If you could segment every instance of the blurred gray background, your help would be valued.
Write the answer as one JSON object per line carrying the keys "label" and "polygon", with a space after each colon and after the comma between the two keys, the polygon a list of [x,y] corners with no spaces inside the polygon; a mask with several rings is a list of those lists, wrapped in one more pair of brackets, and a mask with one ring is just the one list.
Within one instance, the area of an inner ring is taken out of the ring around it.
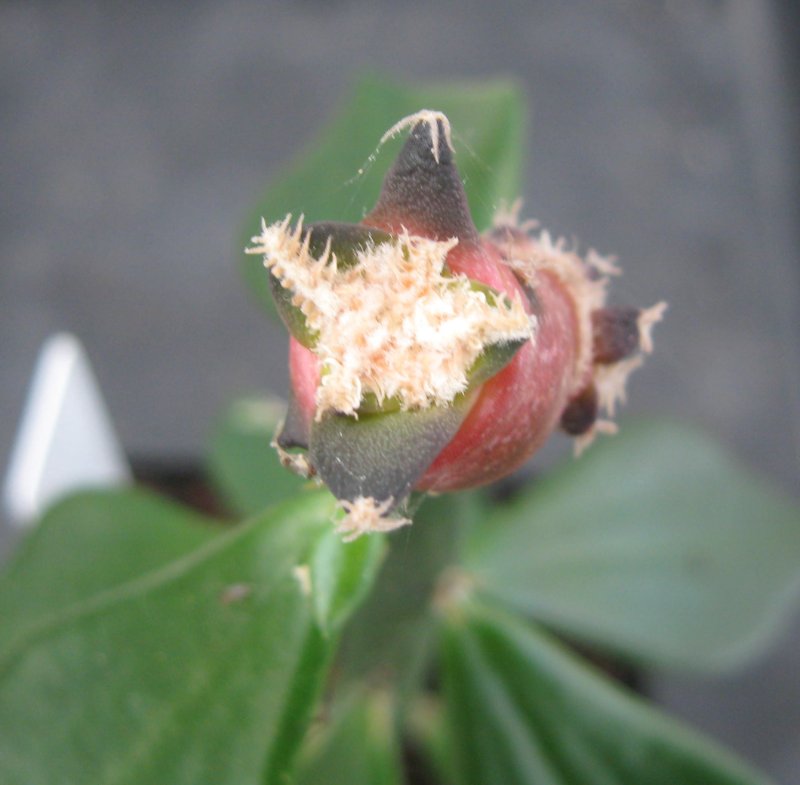
{"label": "blurred gray background", "polygon": [[[551,229],[618,256],[627,273],[614,289],[618,303],[648,304],[664,298],[672,304],[665,323],[656,332],[657,354],[633,379],[627,412],[677,414],[713,432],[737,454],[796,496],[800,490],[800,271],[798,267],[798,150],[799,130],[797,4],[745,0],[498,2],[235,2],[1,2],[0,15],[0,467],[6,463],[36,352],[47,335],[68,328],[84,341],[128,454],[155,460],[197,460],[205,446],[211,421],[234,395],[285,389],[284,333],[262,317],[239,281],[236,266],[241,220],[268,180],[317,133],[364,70],[408,80],[512,76],[532,104],[523,211]],[[657,679],[654,690],[668,705],[786,783],[800,782],[800,621],[783,646],[744,672],[711,681]]]}

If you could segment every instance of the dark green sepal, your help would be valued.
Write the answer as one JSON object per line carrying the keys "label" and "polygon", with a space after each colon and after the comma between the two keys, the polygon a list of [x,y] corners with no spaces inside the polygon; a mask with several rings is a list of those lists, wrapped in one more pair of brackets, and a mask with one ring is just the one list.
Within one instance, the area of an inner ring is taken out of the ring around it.
{"label": "dark green sepal", "polygon": [[272,296],[279,315],[291,335],[300,343],[307,348],[314,348],[318,339],[318,333],[308,327],[306,319],[300,308],[292,303],[293,294],[292,290],[283,286],[278,278],[270,270],[269,275],[269,283]]}
{"label": "dark green sepal", "polygon": [[361,497],[371,497],[380,503],[392,498],[395,507],[403,502],[439,453],[455,436],[472,404],[472,395],[460,395],[448,406],[430,406],[425,408],[376,414],[364,414],[357,418],[333,412],[324,415],[321,421],[311,424],[310,459],[321,478],[337,498],[351,501]]}
{"label": "dark green sepal", "polygon": [[330,241],[330,252],[336,256],[338,269],[346,269],[355,265],[358,260],[358,252],[372,246],[394,241],[397,237],[387,232],[359,224],[353,224],[338,222],[320,222],[309,224],[305,227],[302,235],[304,240],[309,237],[309,251],[313,257],[318,259],[322,257]]}
{"label": "dark green sepal", "polygon": [[487,345],[468,371],[469,390],[471,390],[493,377],[509,364],[519,350],[529,339],[523,338]]}
{"label": "dark green sepal", "polygon": [[412,129],[407,140],[385,178],[377,205],[365,220],[398,231],[405,226],[434,239],[442,241],[457,237],[461,243],[474,244],[478,243],[478,233],[471,217],[464,187],[446,139],[446,129],[441,119],[435,121],[438,127],[438,161],[435,156],[431,125],[426,121],[420,121]]}

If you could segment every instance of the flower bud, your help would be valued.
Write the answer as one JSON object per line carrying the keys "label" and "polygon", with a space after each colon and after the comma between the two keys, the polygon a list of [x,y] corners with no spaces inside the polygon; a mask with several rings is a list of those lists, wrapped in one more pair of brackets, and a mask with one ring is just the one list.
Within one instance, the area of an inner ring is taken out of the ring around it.
{"label": "flower bud", "polygon": [[600,431],[613,431],[613,424],[598,417],[601,410],[611,415],[624,394],[626,377],[652,348],[650,332],[667,307],[663,303],[645,310],[607,308],[606,293],[610,277],[620,272],[612,262],[592,252],[583,259],[563,242],[517,221],[516,210],[496,217],[494,228],[482,237],[475,228],[453,157],[449,123],[443,114],[424,110],[396,124],[383,139],[410,127],[409,138],[386,176],[378,203],[360,224],[284,222],[263,226],[250,252],[263,254],[278,311],[290,333],[289,355],[291,390],[288,413],[274,443],[287,467],[320,477],[347,511],[338,528],[348,538],[410,523],[401,513],[412,490],[443,492],[490,483],[519,467],[559,425],[575,439],[579,451]]}

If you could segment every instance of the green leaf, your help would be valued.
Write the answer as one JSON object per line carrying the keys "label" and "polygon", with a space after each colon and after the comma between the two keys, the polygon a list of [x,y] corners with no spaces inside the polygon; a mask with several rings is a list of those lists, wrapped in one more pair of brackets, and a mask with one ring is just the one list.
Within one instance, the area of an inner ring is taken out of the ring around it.
{"label": "green leaf", "polygon": [[[247,223],[242,238],[242,249],[249,246],[251,237],[259,233],[261,218],[273,223],[291,213],[296,218],[303,214],[307,221],[328,221],[359,222],[376,202],[383,177],[400,146],[402,138],[390,140],[372,157],[384,132],[402,118],[423,108],[443,110],[451,121],[457,164],[463,179],[474,221],[479,230],[487,228],[500,201],[510,202],[520,195],[524,130],[524,99],[514,82],[500,81],[407,86],[372,78],[360,82],[349,102],[313,145],[299,156],[280,179],[269,186]],[[275,315],[267,274],[259,257],[241,254],[245,280],[269,314]]]}
{"label": "green leaf", "polygon": [[453,752],[443,699],[426,693],[415,701],[408,715],[408,742],[430,771],[435,773],[435,781],[441,785],[457,785],[460,781],[457,762]]}
{"label": "green leaf", "polygon": [[319,541],[310,562],[310,576],[315,598],[314,607],[317,621],[321,629],[327,631],[340,627],[353,611],[364,599],[372,583],[372,573],[364,574],[364,565],[380,565],[386,553],[385,537],[375,535],[362,537],[343,547],[340,535],[331,527]]}
{"label": "green leaf", "polygon": [[213,433],[208,458],[208,466],[212,481],[227,504],[236,512],[243,515],[254,514],[271,505],[295,495],[308,483],[281,465],[276,452],[270,445],[279,424],[285,414],[286,405],[276,398],[246,398],[234,402],[222,416]]}
{"label": "green leaf", "polygon": [[312,728],[308,742],[299,763],[295,782],[299,785],[329,785],[333,782],[349,785],[399,785],[403,782],[399,744],[396,738],[392,714],[391,697],[387,692],[361,690],[338,703],[320,726]]}
{"label": "green leaf", "polygon": [[54,508],[0,579],[0,780],[6,785],[168,783],[212,782],[216,785],[283,782],[305,730],[352,596],[361,596],[376,570],[376,550],[338,545],[345,553],[329,553],[337,568],[326,584],[336,586],[336,603],[320,601],[312,580],[303,580],[304,566],[321,559],[318,549],[329,533],[335,504],[328,494],[311,493],[227,531],[173,505],[138,492],[77,495]]}
{"label": "green leaf", "polygon": [[[220,535],[222,530],[218,524],[177,505],[139,491],[121,490],[111,494],[95,494],[87,504],[85,495],[70,496],[49,513],[22,543],[11,561],[0,574],[0,648],[8,643],[8,636],[18,634],[19,628],[45,616],[56,616],[100,592],[125,584],[144,573],[164,567],[187,552],[199,547]],[[87,564],[91,554],[103,555]]]}
{"label": "green leaf", "polygon": [[723,450],[695,429],[668,422],[624,426],[620,435],[593,446],[588,453],[532,487],[505,508],[499,508],[474,530],[466,551],[467,566],[485,592],[563,632],[648,663],[699,670],[729,666],[760,649],[779,628],[800,588],[800,512],[798,506],[739,467]]}
{"label": "green leaf", "polygon": [[766,780],[727,753],[621,690],[543,634],[501,611],[466,601],[451,609],[443,639],[444,679],[451,738],[461,773],[458,781],[467,785],[629,785],[763,785]]}

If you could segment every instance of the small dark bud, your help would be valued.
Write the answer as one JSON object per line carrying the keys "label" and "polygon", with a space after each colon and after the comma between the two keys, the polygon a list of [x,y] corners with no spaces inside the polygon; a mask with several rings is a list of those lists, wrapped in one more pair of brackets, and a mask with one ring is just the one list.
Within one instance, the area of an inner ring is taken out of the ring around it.
{"label": "small dark bud", "polygon": [[570,400],[561,416],[560,424],[563,431],[570,436],[579,436],[588,432],[596,421],[598,413],[598,393],[594,384],[590,384],[576,396]]}
{"label": "small dark bud", "polygon": [[639,324],[640,310],[633,308],[603,308],[592,313],[593,338],[593,358],[595,362],[603,364],[613,364],[635,353],[640,348],[640,331]]}

